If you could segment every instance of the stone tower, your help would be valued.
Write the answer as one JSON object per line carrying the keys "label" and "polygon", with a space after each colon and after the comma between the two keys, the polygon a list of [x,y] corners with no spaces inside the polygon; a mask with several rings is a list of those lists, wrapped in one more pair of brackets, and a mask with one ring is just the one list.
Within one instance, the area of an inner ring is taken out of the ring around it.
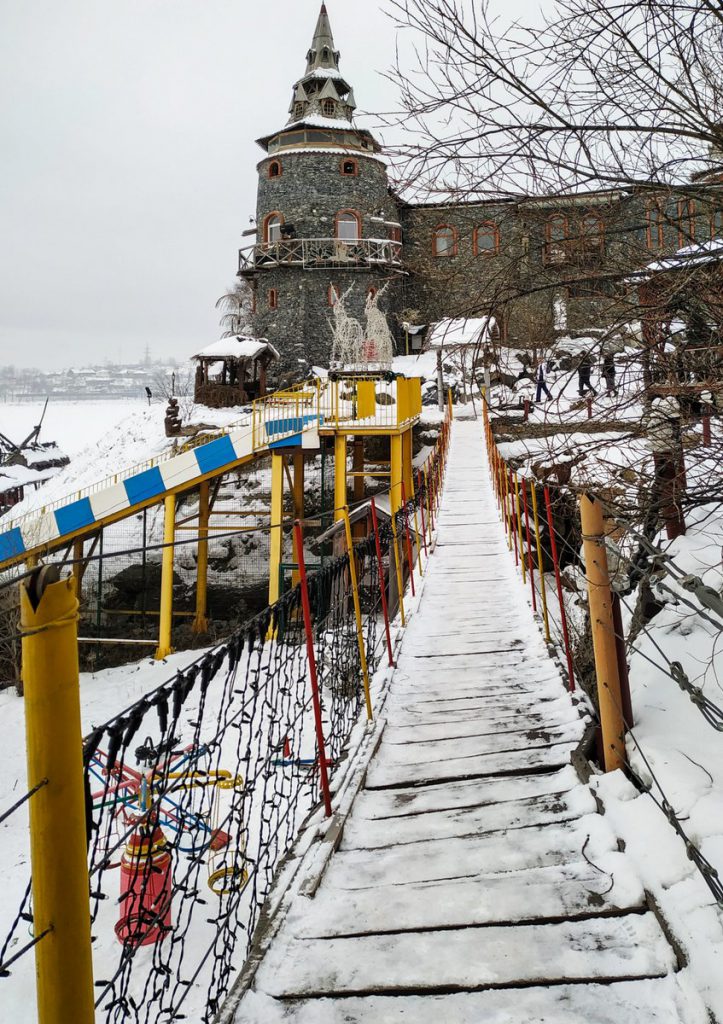
{"label": "stone tower", "polygon": [[369,132],[354,125],[354,91],[341,73],[326,6],[322,4],[311,46],[307,54],[305,74],[294,85],[287,124],[257,141],[266,154],[258,165],[257,233],[255,245],[240,252],[239,275],[253,287],[255,297],[254,332],[267,339],[281,352],[281,373],[297,379],[310,365],[329,366],[332,342],[330,325],[335,297],[345,294],[346,309],[364,325],[364,307],[371,288],[377,291],[389,282],[379,305],[389,316],[392,329],[397,327],[393,314],[401,301],[401,232],[397,204],[388,187],[387,172],[380,145]]}

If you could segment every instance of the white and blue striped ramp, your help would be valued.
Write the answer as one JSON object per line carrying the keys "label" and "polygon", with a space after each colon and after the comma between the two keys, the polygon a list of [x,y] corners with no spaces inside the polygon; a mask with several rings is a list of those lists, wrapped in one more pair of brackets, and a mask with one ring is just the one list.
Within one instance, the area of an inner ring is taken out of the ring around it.
{"label": "white and blue striped ramp", "polygon": [[50,544],[54,547],[70,540],[74,535],[121,513],[126,509],[131,516],[135,507],[153,500],[162,501],[166,494],[209,474],[219,473],[237,463],[268,454],[270,450],[292,447],[319,448],[318,418],[315,414],[280,418],[263,423],[266,433],[266,445],[253,451],[253,427],[247,425],[188,451],[161,461],[156,466],[129,475],[115,483],[85,496],[68,497],[67,502],[51,510],[29,513],[8,529],[0,533],[0,564],[16,561],[33,549]]}

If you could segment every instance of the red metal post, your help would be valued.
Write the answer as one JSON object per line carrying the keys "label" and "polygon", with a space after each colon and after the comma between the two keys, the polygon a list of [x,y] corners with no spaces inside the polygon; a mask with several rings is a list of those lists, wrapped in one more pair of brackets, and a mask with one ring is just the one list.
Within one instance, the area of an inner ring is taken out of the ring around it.
{"label": "red metal post", "polygon": [[557,549],[549,488],[545,485],[544,492],[550,538],[551,552],[553,559],[558,597],[560,608],[562,629],[565,646],[569,677],[569,690],[573,691],[575,687],[574,673],[562,587]]}
{"label": "red metal post", "polygon": [[[425,505],[424,498],[419,502],[420,508],[422,532],[422,539],[425,557],[426,559],[428,556],[426,533],[426,527],[424,505]],[[422,494],[422,484],[421,471],[418,471],[417,476],[417,493]]]}
{"label": "red metal post", "polygon": [[587,408],[587,418],[590,419],[592,418],[592,398],[588,397],[586,402]]}
{"label": "red metal post", "polygon": [[534,565],[532,555],[532,549],[527,499],[526,492],[526,480],[524,476],[520,480],[522,492],[524,513],[529,575],[530,579],[531,593],[533,611],[537,610],[536,592],[534,582]]}
{"label": "red metal post", "polygon": [[402,480],[401,485],[402,506],[404,510],[404,523],[408,564],[410,577],[411,591],[412,596],[415,596],[414,567],[414,563],[410,535],[408,514],[406,494],[404,482]]}
{"label": "red metal post", "polygon": [[523,410],[524,408],[523,417],[523,422],[527,423],[529,419],[530,403],[529,399],[524,399],[523,404]]}
{"label": "red metal post", "polygon": [[384,578],[384,569],[379,534],[377,512],[374,498],[372,497],[370,502],[371,506],[371,511],[372,523],[375,539],[375,546],[377,558],[380,590],[381,601],[384,619],[389,663],[389,667],[394,667],[394,663],[391,638],[387,599]]}
{"label": "red metal post", "polygon": [[323,730],[317,671],[314,647],[313,632],[307,580],[303,550],[303,536],[300,522],[296,520],[294,527],[296,541],[299,575],[306,640],[307,656],[311,686],[313,707],[317,740],[321,787],[325,809],[326,817],[332,816],[332,810],[325,745]]}

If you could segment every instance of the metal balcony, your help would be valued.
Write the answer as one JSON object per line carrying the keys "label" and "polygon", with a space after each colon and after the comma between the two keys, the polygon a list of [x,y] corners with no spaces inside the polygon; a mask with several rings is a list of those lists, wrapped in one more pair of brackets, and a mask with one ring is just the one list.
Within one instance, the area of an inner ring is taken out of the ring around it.
{"label": "metal balcony", "polygon": [[324,270],[333,269],[360,270],[383,266],[401,269],[401,242],[388,239],[363,238],[352,240],[344,240],[335,238],[315,239],[301,239],[294,238],[259,244],[239,250],[239,276],[250,275],[266,269],[291,266],[309,270]]}

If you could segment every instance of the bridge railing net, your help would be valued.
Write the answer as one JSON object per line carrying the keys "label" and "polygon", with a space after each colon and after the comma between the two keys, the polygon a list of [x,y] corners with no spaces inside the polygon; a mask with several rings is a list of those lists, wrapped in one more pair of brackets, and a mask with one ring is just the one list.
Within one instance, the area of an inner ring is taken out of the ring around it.
{"label": "bridge railing net", "polygon": [[[84,752],[96,1017],[97,1022],[145,1024],[190,1019],[211,1023],[245,959],[273,878],[310,813],[320,813],[320,775],[300,585],[296,586],[229,637],[86,737]],[[331,777],[346,757],[348,740],[365,700],[348,552],[333,558],[307,577],[327,762]],[[396,585],[392,522],[388,519],[352,549],[361,606],[363,644],[371,675],[385,652],[381,592],[391,593]],[[33,1005],[32,947],[45,937],[33,935],[30,880],[19,878],[15,913],[0,934],[0,976],[9,978]],[[423,484],[394,521],[403,560],[403,537],[416,509],[429,508],[432,496]],[[440,483],[447,433],[429,464],[429,477]],[[30,793],[4,814],[26,814]]]}

